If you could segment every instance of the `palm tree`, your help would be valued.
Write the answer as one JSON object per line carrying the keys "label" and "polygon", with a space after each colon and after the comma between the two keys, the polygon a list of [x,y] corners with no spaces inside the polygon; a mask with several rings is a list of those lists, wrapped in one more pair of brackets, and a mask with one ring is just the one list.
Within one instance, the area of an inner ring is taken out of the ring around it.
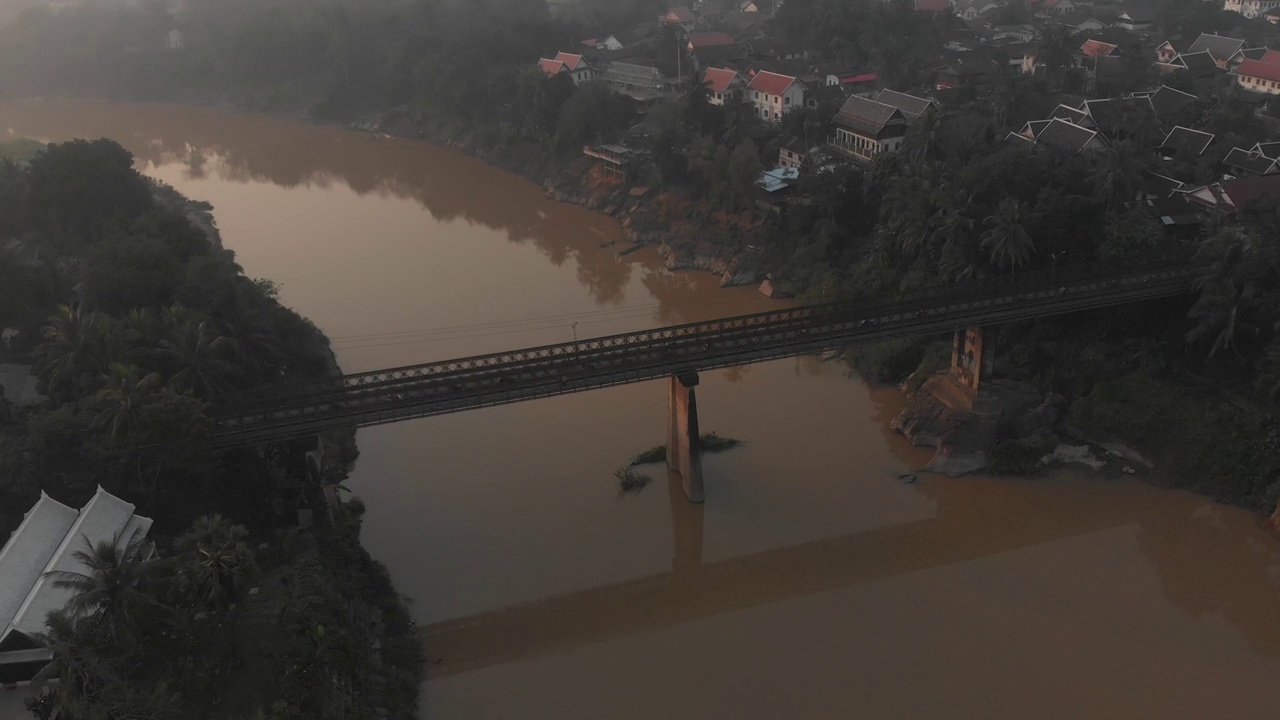
{"label": "palm tree", "polygon": [[1257,303],[1259,271],[1263,264],[1257,261],[1259,250],[1256,238],[1250,233],[1224,229],[1204,243],[1198,256],[1208,261],[1205,272],[1195,283],[1200,295],[1188,314],[1197,324],[1185,335],[1188,343],[1210,342],[1205,359],[1211,359],[1222,350],[1232,350],[1238,356],[1237,343],[1245,335],[1257,336],[1260,329],[1249,321]]}
{"label": "palm tree", "polygon": [[141,549],[146,538],[134,537],[124,544],[120,536],[94,544],[84,535],[84,549],[73,552],[73,556],[88,572],[52,571],[46,574],[53,578],[54,587],[73,590],[73,596],[65,607],[71,621],[88,621],[93,632],[108,641],[130,639],[136,625],[137,613],[145,607],[162,607],[143,590],[149,569],[141,558]]}
{"label": "palm tree", "polygon": [[218,515],[199,518],[189,531],[175,542],[175,548],[184,558],[179,570],[181,581],[191,595],[201,602],[218,607],[225,607],[240,599],[245,578],[255,571],[254,555],[248,544],[248,531],[242,526],[234,524]]}
{"label": "palm tree", "polygon": [[107,368],[108,358],[106,339],[110,318],[97,312],[85,312],[81,304],[73,303],[68,305],[60,305],[43,332],[44,342],[39,349],[41,376],[48,389],[48,393],[57,401],[66,401],[89,391],[95,378]]}
{"label": "palm tree", "polygon": [[148,397],[154,394],[161,383],[161,377],[155,373],[144,374],[137,366],[113,363],[108,372],[103,386],[94,396],[94,406],[100,409],[94,420],[95,427],[108,429],[112,443],[119,443],[131,437],[139,428],[138,411]]}
{"label": "palm tree", "polygon": [[156,349],[156,358],[173,370],[165,386],[180,392],[191,391],[201,398],[209,400],[219,398],[232,388],[227,379],[236,368],[224,358],[232,348],[230,339],[216,333],[207,321],[190,318],[181,319],[184,313],[171,311],[169,315],[169,337],[160,341]]}
{"label": "palm tree", "polygon": [[1061,90],[1064,74],[1063,70],[1071,64],[1073,45],[1071,32],[1065,25],[1050,23],[1041,32],[1039,61],[1046,69],[1046,78],[1053,78],[1057,80],[1056,85],[1051,81],[1048,85],[1055,90]]}
{"label": "palm tree", "polygon": [[1027,264],[1035,250],[1034,244],[1027,231],[1025,225],[1030,218],[1025,205],[1014,198],[1006,197],[1000,201],[994,213],[986,218],[985,223],[988,229],[982,234],[981,247],[988,252],[991,262],[1001,269],[1011,269],[1016,270]]}
{"label": "palm tree", "polygon": [[1132,140],[1122,140],[1117,142],[1103,154],[1090,178],[1094,188],[1094,196],[1107,202],[1108,208],[1113,210],[1136,197],[1143,164]]}
{"label": "palm tree", "polygon": [[66,610],[57,610],[49,613],[46,619],[46,629],[41,635],[41,643],[52,653],[52,660],[34,678],[33,683],[37,685],[56,679],[55,700],[57,708],[67,717],[93,717],[89,712],[92,708],[93,700],[104,688],[121,687],[127,682],[116,670],[115,658],[87,625],[79,622]]}

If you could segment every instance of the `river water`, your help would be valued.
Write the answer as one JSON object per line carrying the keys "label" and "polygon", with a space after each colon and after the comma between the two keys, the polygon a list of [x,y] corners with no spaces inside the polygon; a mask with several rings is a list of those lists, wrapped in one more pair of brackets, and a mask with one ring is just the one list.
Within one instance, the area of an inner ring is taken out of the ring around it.
{"label": "river water", "polygon": [[[665,438],[665,385],[648,383],[361,430],[359,464],[349,484],[368,506],[363,539],[411,601],[433,662],[423,689],[423,716],[443,720],[480,718],[1259,717],[1273,713],[1280,666],[1280,546],[1245,512],[1143,484],[1062,474],[1051,479],[933,478],[905,486],[896,477],[928,459],[886,429],[900,402],[893,392],[869,389],[832,364],[802,358],[704,374],[698,391],[701,425],[748,444],[705,460],[707,503],[690,506],[660,465],[642,468],[653,482],[639,494],[622,496],[611,473],[633,454]],[[327,332],[346,371],[368,370],[780,307],[751,289],[722,290],[710,275],[665,272],[651,250],[616,258],[620,229],[609,218],[549,201],[536,185],[436,146],[211,109],[45,102],[0,105],[0,134],[49,140],[110,136],[134,152],[143,171],[213,205],[225,241],[249,275],[282,282],[282,299]]]}

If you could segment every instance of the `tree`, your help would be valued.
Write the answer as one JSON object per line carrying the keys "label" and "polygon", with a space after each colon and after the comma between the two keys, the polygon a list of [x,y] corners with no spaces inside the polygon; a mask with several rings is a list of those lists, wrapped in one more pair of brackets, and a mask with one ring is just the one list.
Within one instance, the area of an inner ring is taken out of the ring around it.
{"label": "tree", "polygon": [[135,366],[118,363],[112,363],[102,388],[94,395],[94,404],[98,411],[94,421],[96,427],[106,430],[111,444],[118,445],[132,439],[139,429],[139,410],[154,394],[162,381],[157,373],[145,373]]}
{"label": "tree", "polygon": [[86,568],[88,572],[56,571],[49,572],[55,587],[72,590],[73,594],[66,607],[69,620],[75,622],[87,622],[94,633],[109,642],[131,641],[138,622],[138,613],[164,608],[153,599],[145,588],[149,570],[140,557],[145,537],[126,538],[118,536],[109,541],[103,540],[95,544],[84,538],[84,548],[73,552],[71,556]]}
{"label": "tree", "polygon": [[993,214],[987,217],[984,223],[988,229],[982,234],[981,247],[987,251],[991,262],[998,268],[1016,270],[1028,263],[1035,250],[1034,244],[1026,229],[1026,223],[1029,215],[1024,204],[1013,198],[1003,198]]}
{"label": "tree", "polygon": [[160,340],[155,353],[158,360],[169,373],[166,386],[180,392],[192,391],[200,398],[210,400],[220,398],[233,387],[227,380],[236,369],[226,358],[231,350],[230,340],[214,331],[209,321],[188,316],[184,308],[173,306],[167,314],[168,337]]}
{"label": "tree", "polygon": [[1232,228],[1224,228],[1202,245],[1198,257],[1207,261],[1206,270],[1196,283],[1200,295],[1188,314],[1195,325],[1186,335],[1187,342],[1194,345],[1208,345],[1205,355],[1206,360],[1210,360],[1221,351],[1228,350],[1241,357],[1238,346],[1242,339],[1259,335],[1259,326],[1252,319],[1258,309],[1259,281],[1263,267],[1258,241],[1251,233]]}
{"label": "tree", "polygon": [[223,609],[241,599],[245,579],[255,571],[254,555],[248,544],[248,531],[242,526],[234,524],[218,515],[199,518],[188,532],[175,541],[175,549],[182,555],[178,569],[179,578],[186,591],[200,603]]}
{"label": "tree", "polygon": [[1090,179],[1093,185],[1095,197],[1105,200],[1109,209],[1115,211],[1123,204],[1132,200],[1136,197],[1143,167],[1136,145],[1132,140],[1121,140],[1102,153]]}
{"label": "tree", "polygon": [[80,303],[59,306],[57,313],[49,318],[49,325],[44,328],[44,342],[37,350],[40,379],[55,402],[63,402],[88,395],[96,389],[99,379],[110,363],[108,338],[111,334],[110,318],[98,312],[86,312]]}
{"label": "tree", "polygon": [[150,185],[133,167],[133,156],[114,141],[102,139],[93,141],[80,140],[50,145],[30,163],[26,174],[29,187],[29,213],[37,229],[75,246],[84,243],[94,243],[102,237],[112,221],[128,223],[155,207]]}

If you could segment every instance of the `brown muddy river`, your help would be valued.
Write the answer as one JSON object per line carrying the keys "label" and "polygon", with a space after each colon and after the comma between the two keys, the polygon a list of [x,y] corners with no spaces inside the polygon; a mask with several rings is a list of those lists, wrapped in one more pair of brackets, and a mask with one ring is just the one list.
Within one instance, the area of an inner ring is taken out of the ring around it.
{"label": "brown muddy river", "polygon": [[[707,502],[690,506],[657,465],[644,492],[621,498],[611,471],[665,435],[665,386],[642,384],[360,431],[362,457],[349,484],[369,505],[363,540],[409,598],[437,663],[423,689],[424,717],[445,720],[480,718],[1233,718],[1273,716],[1280,668],[1280,548],[1247,513],[1138,483],[1071,477],[1027,481],[929,478],[904,486],[896,476],[927,459],[885,428],[898,402],[893,392],[870,390],[833,365],[804,358],[704,374],[699,401],[702,425],[749,444],[705,461]],[[608,218],[546,200],[538,186],[435,146],[216,110],[152,105],[0,104],[0,133],[51,140],[112,136],[136,154],[143,171],[213,205],[226,242],[249,274],[282,282],[282,299],[324,329],[348,372],[400,365],[778,307],[751,289],[721,290],[710,275],[666,273],[651,250],[616,259],[620,229]]]}

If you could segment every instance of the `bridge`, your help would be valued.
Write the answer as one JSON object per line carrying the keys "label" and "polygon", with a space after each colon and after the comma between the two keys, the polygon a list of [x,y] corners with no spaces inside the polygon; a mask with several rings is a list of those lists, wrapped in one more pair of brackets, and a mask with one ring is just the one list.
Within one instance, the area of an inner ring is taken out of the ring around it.
{"label": "bridge", "polygon": [[500,353],[355,374],[241,398],[210,411],[215,424],[210,440],[216,448],[291,439],[351,426],[371,426],[625,384],[670,377],[668,464],[684,477],[686,494],[695,502],[702,499],[695,389],[700,371],[771,360],[907,336],[955,332],[952,366],[964,385],[976,393],[984,371],[990,371],[991,347],[983,348],[983,329],[1014,321],[1116,306],[1189,292],[1203,268],[1180,256],[1157,256],[1137,262],[1081,264],[1054,271],[1027,272],[974,283],[933,288],[877,299],[838,302],[687,324]]}

